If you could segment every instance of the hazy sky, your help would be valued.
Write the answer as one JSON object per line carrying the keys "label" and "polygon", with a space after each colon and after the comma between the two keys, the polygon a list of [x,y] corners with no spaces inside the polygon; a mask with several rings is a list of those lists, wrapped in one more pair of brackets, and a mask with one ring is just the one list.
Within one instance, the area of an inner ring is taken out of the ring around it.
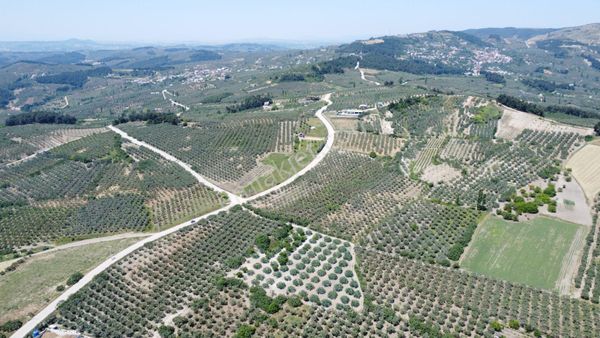
{"label": "hazy sky", "polygon": [[600,0],[573,0],[567,1],[545,0],[370,0],[365,1],[291,0],[215,0],[211,1],[167,0],[0,0],[0,40],[59,40],[71,38],[93,39],[98,41],[149,42],[200,42],[213,43],[258,40],[295,40],[335,42],[380,35],[419,32],[437,29],[457,30],[470,28],[515,26],[520,27],[565,27],[600,21]]}

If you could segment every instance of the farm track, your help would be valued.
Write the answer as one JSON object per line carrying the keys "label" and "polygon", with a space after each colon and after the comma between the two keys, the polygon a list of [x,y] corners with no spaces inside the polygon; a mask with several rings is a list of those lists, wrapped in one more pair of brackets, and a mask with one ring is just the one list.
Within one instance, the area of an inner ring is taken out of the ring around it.
{"label": "farm track", "polygon": [[354,69],[356,69],[360,72],[361,78],[362,80],[375,85],[378,86],[382,85],[379,82],[367,79],[364,71],[361,67],[360,69],[360,64],[358,61]]}
{"label": "farm track", "polygon": [[[47,250],[37,252],[25,257],[16,258],[9,261],[5,261],[0,263],[0,265],[8,267],[13,263],[21,259],[26,258],[26,259],[59,251],[82,246],[99,243],[124,239],[143,237],[146,237],[150,235],[149,233],[130,232],[108,236],[89,239],[77,241],[54,247]],[[4,270],[0,267],[0,271]]]}
{"label": "farm track", "polygon": [[111,125],[108,128],[133,143],[147,148],[167,159],[176,163],[195,177],[199,182],[216,191],[224,193],[229,197],[229,204],[221,208],[160,232],[156,233],[137,242],[106,260],[92,270],[53,301],[15,332],[11,337],[16,338],[25,337],[38,325],[58,308],[58,305],[87,285],[95,277],[123,258],[139,249],[145,245],[194,224],[198,221],[228,210],[235,206],[254,200],[284,187],[314,168],[322,161],[332,148],[334,140],[334,129],[332,124],[323,114],[332,103],[331,99],[331,92],[321,97],[327,104],[318,110],[315,115],[326,127],[328,134],[326,144],[313,160],[301,170],[280,184],[262,192],[247,198],[243,198],[223,189],[212,183],[196,172],[187,164],[166,152],[130,136],[123,131]]}
{"label": "farm track", "polygon": [[563,259],[561,271],[556,285],[560,295],[568,296],[572,296],[572,290],[571,286],[573,285],[574,278],[578,271],[585,243],[585,239],[590,229],[589,227],[581,227],[577,232],[569,250],[567,254]]}
{"label": "farm track", "polygon": [[[60,146],[67,143],[75,141],[84,137],[88,136],[90,135],[82,135],[78,137],[74,137],[66,142],[59,142],[61,141],[44,146],[40,149],[36,151],[32,154],[17,160],[11,161],[13,162],[8,162],[4,164],[7,167],[13,166],[30,160],[36,157],[41,154],[51,150]],[[107,132],[107,130],[103,128],[91,128],[86,130],[92,130],[97,129],[97,133]],[[84,130],[83,128],[79,130]]]}

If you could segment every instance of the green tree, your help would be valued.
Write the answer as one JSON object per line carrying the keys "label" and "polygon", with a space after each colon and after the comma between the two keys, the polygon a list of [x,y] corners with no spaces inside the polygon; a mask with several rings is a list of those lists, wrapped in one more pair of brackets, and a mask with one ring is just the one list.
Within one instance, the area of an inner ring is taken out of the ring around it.
{"label": "green tree", "polygon": [[256,246],[263,252],[265,252],[269,249],[271,242],[271,241],[267,235],[265,234],[261,234],[256,237],[255,242]]}
{"label": "green tree", "polygon": [[175,328],[171,326],[161,325],[158,330],[160,337],[165,338],[174,338],[175,336]]}
{"label": "green tree", "polygon": [[498,321],[494,321],[490,323],[491,328],[495,330],[496,331],[501,331],[503,329],[503,325],[499,322]]}
{"label": "green tree", "polygon": [[69,277],[66,283],[70,286],[76,284],[84,275],[80,272],[75,272]]}
{"label": "green tree", "polygon": [[0,331],[9,332],[15,331],[19,329],[23,324],[20,320],[10,320],[1,325],[0,326]]}
{"label": "green tree", "polygon": [[248,338],[254,335],[256,328],[253,326],[245,324],[244,324],[240,326],[236,332],[235,337],[238,338]]}

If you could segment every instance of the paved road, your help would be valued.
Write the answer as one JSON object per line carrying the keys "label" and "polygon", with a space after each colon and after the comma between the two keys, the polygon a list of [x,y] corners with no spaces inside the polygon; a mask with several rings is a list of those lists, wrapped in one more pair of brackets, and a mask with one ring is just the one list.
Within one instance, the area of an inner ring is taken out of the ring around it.
{"label": "paved road", "polygon": [[323,114],[332,102],[330,101],[331,94],[326,94],[321,98],[328,104],[316,111],[316,116],[323,122],[326,127],[328,134],[326,144],[319,154],[304,168],[294,175],[278,185],[258,194],[248,198],[243,198],[217,186],[193,170],[189,165],[169,154],[145,142],[135,139],[123,131],[113,126],[109,126],[109,128],[131,142],[138,145],[146,147],[167,159],[176,163],[194,176],[197,180],[216,191],[226,193],[231,203],[223,208],[214,211],[168,229],[152,235],[128,247],[105,261],[89,272],[79,281],[68,289],[27,322],[10,337],[15,338],[25,337],[30,332],[47,317],[55,311],[60,303],[66,300],[86,285],[96,276],[124,257],[132,253],[146,244],[157,240],[195,223],[199,220],[204,219],[221,212],[226,211],[233,207],[255,199],[277,190],[289,184],[316,166],[319,162],[323,160],[332,147],[334,139],[334,131],[333,126],[330,122]]}

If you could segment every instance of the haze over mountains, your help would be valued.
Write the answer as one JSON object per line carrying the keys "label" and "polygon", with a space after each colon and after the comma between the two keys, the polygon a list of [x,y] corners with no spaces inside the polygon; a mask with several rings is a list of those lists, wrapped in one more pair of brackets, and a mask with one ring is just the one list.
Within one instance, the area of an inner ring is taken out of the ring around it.
{"label": "haze over mountains", "polygon": [[[91,50],[128,49],[145,46],[188,47],[207,49],[220,49],[242,51],[247,50],[251,51],[261,49],[274,50],[284,48],[298,49],[315,47],[333,44],[327,41],[320,42],[316,41],[309,42],[305,41],[285,41],[259,40],[240,42],[234,42],[221,44],[183,43],[172,44],[168,43],[105,42],[83,39],[68,39],[60,41],[0,41],[0,52],[49,52]],[[467,29],[462,32],[482,38],[486,38],[492,35],[497,35],[503,38],[531,39],[535,41],[550,39],[570,39],[592,44],[600,43],[600,22],[580,26],[563,28],[526,28],[508,27]]]}

